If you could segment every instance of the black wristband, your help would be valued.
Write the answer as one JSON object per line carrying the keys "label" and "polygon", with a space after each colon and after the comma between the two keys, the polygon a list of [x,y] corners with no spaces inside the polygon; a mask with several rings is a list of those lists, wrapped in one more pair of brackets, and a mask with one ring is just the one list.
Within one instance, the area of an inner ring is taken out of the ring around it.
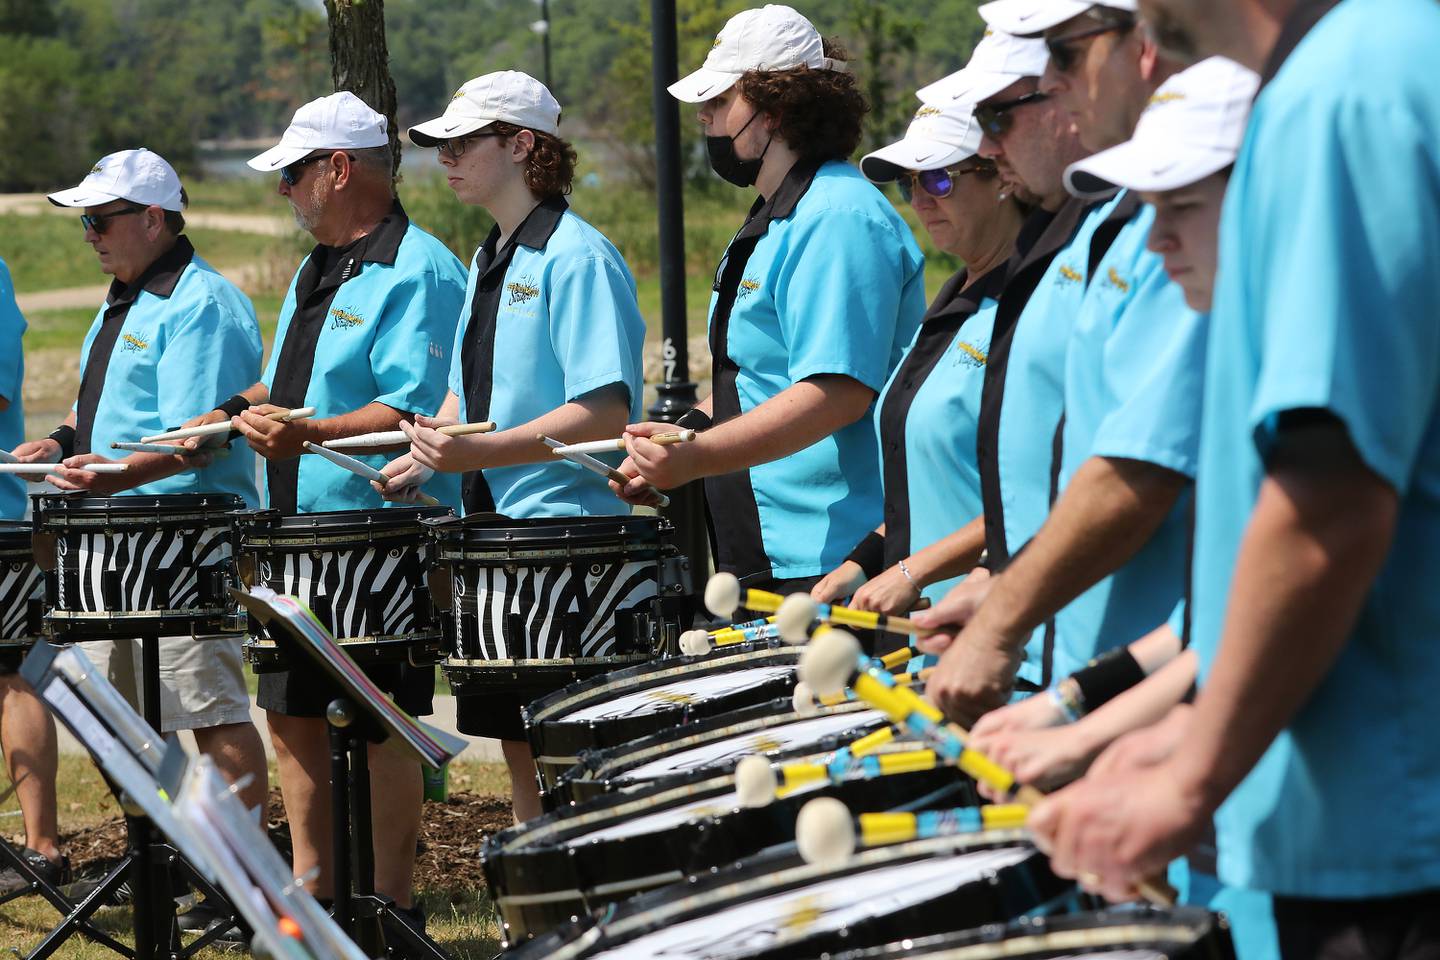
{"label": "black wristband", "polygon": [[50,434],[49,438],[55,440],[61,447],[61,461],[74,455],[76,432],[74,427],[67,425],[62,425]]}
{"label": "black wristband", "polygon": [[1085,712],[1090,712],[1144,680],[1146,674],[1128,648],[1123,647],[1103,654],[1071,676],[1079,687]]}
{"label": "black wristband", "polygon": [[704,431],[714,425],[711,417],[698,408],[693,408],[674,421],[677,427],[698,431]]}
{"label": "black wristband", "polygon": [[990,569],[989,564],[988,549],[983,549],[976,561],[975,566],[977,568],[989,570]]}
{"label": "black wristband", "polygon": [[885,537],[881,534],[872,530],[851,552],[845,560],[855,562],[861,567],[867,578],[872,579],[881,574],[885,568],[884,559]]}
{"label": "black wristband", "polygon": [[215,408],[224,412],[232,418],[239,415],[243,411],[249,408],[253,403],[241,394],[236,394],[222,403]]}

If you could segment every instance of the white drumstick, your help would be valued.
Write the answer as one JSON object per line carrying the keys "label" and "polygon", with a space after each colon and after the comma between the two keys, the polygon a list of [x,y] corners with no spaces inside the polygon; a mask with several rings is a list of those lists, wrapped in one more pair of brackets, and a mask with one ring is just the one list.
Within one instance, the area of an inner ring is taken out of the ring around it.
{"label": "white drumstick", "polygon": [[[617,439],[585,442],[565,445],[552,449],[556,455],[564,456],[569,453],[590,454],[627,450],[625,437]],[[665,445],[693,441],[696,435],[694,430],[682,430],[675,433],[661,434],[646,438],[654,443]]]}
{"label": "white drumstick", "polygon": [[[307,450],[321,456],[342,468],[384,486],[390,481],[384,474],[362,461],[306,440],[303,445]],[[423,493],[418,496],[418,502],[427,506],[439,506],[439,501],[433,497]]]}
{"label": "white drumstick", "polygon": [[7,451],[0,450],[0,464],[11,464],[21,462],[13,454]]}
{"label": "white drumstick", "polygon": [[[0,463],[0,474],[36,475],[41,476],[47,475],[59,469],[64,465],[57,463]],[[80,467],[76,467],[71,469],[82,469],[98,474],[118,474],[126,472],[129,468],[129,464],[123,463],[93,463]]]}
{"label": "white drumstick", "polygon": [[[558,455],[621,485],[628,484],[630,478],[592,456],[581,453],[567,453],[559,449],[566,445],[559,441],[541,434],[537,437],[548,446]],[[667,508],[670,504],[669,497],[652,487],[651,489],[659,499],[659,506]]]}
{"label": "white drumstick", "polygon": [[[322,446],[332,449],[366,448],[409,444],[410,438],[402,431],[397,430],[365,434],[325,441]],[[447,436],[458,436],[487,433],[497,429],[493,421],[448,425],[437,428],[437,432]]]}
{"label": "white drumstick", "polygon": [[223,447],[212,449],[201,448],[193,451],[178,445],[158,443],[132,442],[113,442],[110,448],[128,452],[151,453],[171,455],[192,456],[204,453],[209,453],[214,456],[228,456],[229,450]]}
{"label": "white drumstick", "polygon": [[[141,438],[141,442],[146,443],[162,442],[229,433],[233,429],[229,420],[215,423],[179,429]],[[305,407],[282,411],[274,411],[265,415],[269,419],[284,422],[306,419],[315,415],[315,407]]]}

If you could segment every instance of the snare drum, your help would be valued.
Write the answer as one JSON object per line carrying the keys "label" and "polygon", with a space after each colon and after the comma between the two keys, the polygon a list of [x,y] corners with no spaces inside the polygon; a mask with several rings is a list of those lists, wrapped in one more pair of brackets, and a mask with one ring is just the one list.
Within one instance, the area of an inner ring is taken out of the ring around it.
{"label": "snare drum", "polygon": [[682,614],[690,595],[688,563],[672,546],[673,528],[663,518],[642,516],[587,517],[511,520],[492,514],[427,523],[436,560],[430,577],[432,593],[454,623],[454,646],[441,665],[457,697],[501,689],[556,690],[571,682],[649,660],[677,644]]}
{"label": "snare drum", "polygon": [[[490,838],[480,854],[507,946],[543,934],[577,916],[592,914],[611,903],[753,855],[771,846],[793,841],[799,807],[817,796],[838,796],[855,813],[891,810],[919,802],[925,806],[962,806],[979,802],[971,782],[949,767],[839,783],[817,783],[758,808],[739,806],[733,774],[704,769],[672,777],[629,793],[609,795],[535,819]],[[805,759],[823,763],[830,755],[821,752]]]}
{"label": "snare drum", "polygon": [[[235,541],[240,577],[247,585],[264,584],[275,591],[296,596],[309,607],[347,653],[360,664],[409,663],[420,666],[436,663],[444,648],[444,628],[430,601],[425,575],[431,549],[420,522],[451,515],[448,507],[395,507],[376,510],[325,512],[284,516],[277,510],[246,511],[234,515]],[[245,657],[260,672],[278,671],[290,666],[285,647],[268,628],[258,625],[245,645]]]}
{"label": "snare drum", "polygon": [[35,561],[31,523],[18,521],[0,521],[0,666],[14,671],[43,630],[43,574]]}
{"label": "snare drum", "polygon": [[526,711],[527,733],[544,788],[549,789],[585,750],[616,746],[659,732],[788,695],[793,690],[800,649],[773,640],[718,649],[703,657],[671,658],[620,671],[568,687],[531,704]]}
{"label": "snare drum", "polygon": [[667,778],[697,770],[728,771],[750,753],[775,758],[836,749],[889,723],[884,713],[860,702],[820,708],[816,715],[802,717],[794,712],[790,698],[784,698],[706,720],[678,730],[667,730],[614,748],[586,752],[556,781],[554,802],[579,802],[605,793],[634,790]]}
{"label": "snare drum", "polygon": [[705,873],[627,901],[606,912],[604,920],[586,918],[525,944],[507,956],[517,960],[637,960],[664,957],[668,960],[785,960],[816,957],[843,949],[865,948],[966,927],[1006,921],[1055,901],[1071,889],[1049,871],[1046,859],[1028,843],[1022,831],[993,831],[946,837],[863,851],[838,869],[804,864],[791,848],[763,854],[728,869]]}
{"label": "snare drum", "polygon": [[835,960],[1057,960],[1082,957],[1086,960],[1234,960],[1235,954],[1228,926],[1222,917],[1197,907],[1161,908],[1139,907],[1050,918],[1028,918],[1006,925],[899,942],[888,946],[843,954]]}
{"label": "snare drum", "polygon": [[228,494],[126,495],[109,497],[65,494],[34,496],[34,558],[46,573],[46,628],[57,641],[149,636],[208,636],[244,633],[247,621],[244,611],[227,591],[235,583],[229,515],[245,505],[239,496]]}

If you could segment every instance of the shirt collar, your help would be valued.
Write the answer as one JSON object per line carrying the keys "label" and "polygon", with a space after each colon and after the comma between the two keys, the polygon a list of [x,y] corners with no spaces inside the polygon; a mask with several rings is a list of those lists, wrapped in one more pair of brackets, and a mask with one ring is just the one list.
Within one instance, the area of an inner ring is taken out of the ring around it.
{"label": "shirt collar", "polygon": [[511,254],[517,242],[533,249],[543,249],[557,228],[568,208],[568,203],[562,195],[556,195],[541,201],[526,217],[507,240],[504,249],[497,250],[500,233],[499,224],[494,225],[481,247],[482,258],[477,261],[483,265],[482,278],[499,269],[508,269]]}
{"label": "shirt collar", "polygon": [[1285,20],[1275,46],[1270,55],[1262,73],[1261,90],[1273,80],[1290,56],[1319,21],[1341,2],[1341,0],[1301,0]]}
{"label": "shirt collar", "polygon": [[391,211],[361,241],[354,250],[355,256],[364,262],[382,263],[393,266],[397,257],[399,247],[409,227],[409,219],[398,199],[392,202]]}
{"label": "shirt collar", "polygon": [[962,269],[943,285],[924,317],[924,322],[960,315],[967,316],[977,312],[986,299],[999,299],[1004,290],[1008,276],[1007,264],[1001,263],[967,286],[969,275],[967,270]]}
{"label": "shirt collar", "polygon": [[823,160],[800,160],[793,165],[780,184],[769,198],[759,197],[752,206],[749,217],[737,235],[737,239],[763,235],[772,220],[788,218],[792,215],[801,198],[807,193],[819,168],[824,164]]}
{"label": "shirt collar", "polygon": [[106,299],[107,306],[134,302],[142,290],[159,297],[168,299],[172,295],[181,275],[192,260],[195,254],[193,246],[187,237],[180,235],[169,249],[149,265],[136,280],[127,285],[116,279],[112,281]]}

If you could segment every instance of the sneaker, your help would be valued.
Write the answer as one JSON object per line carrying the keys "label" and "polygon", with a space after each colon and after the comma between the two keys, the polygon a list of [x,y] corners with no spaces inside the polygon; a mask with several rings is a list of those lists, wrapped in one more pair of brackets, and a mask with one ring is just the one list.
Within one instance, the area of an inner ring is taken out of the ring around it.
{"label": "sneaker", "polygon": [[186,933],[202,933],[218,920],[226,921],[229,927],[210,943],[218,946],[244,945],[246,941],[238,924],[234,923],[232,916],[204,900],[182,913],[177,914],[176,923],[179,930]]}
{"label": "sneaker", "polygon": [[[70,879],[70,867],[68,859],[62,855],[58,862],[50,860],[42,854],[26,846],[18,852],[31,870],[52,886],[68,883]],[[8,896],[29,888],[32,880],[13,867],[7,867],[0,871],[0,897]]]}
{"label": "sneaker", "polygon": [[[87,898],[99,887],[106,875],[100,875],[88,877],[76,881],[63,891],[72,902],[78,903],[83,901]],[[116,888],[102,906],[111,907],[129,905],[132,901],[133,895],[128,878]]]}

